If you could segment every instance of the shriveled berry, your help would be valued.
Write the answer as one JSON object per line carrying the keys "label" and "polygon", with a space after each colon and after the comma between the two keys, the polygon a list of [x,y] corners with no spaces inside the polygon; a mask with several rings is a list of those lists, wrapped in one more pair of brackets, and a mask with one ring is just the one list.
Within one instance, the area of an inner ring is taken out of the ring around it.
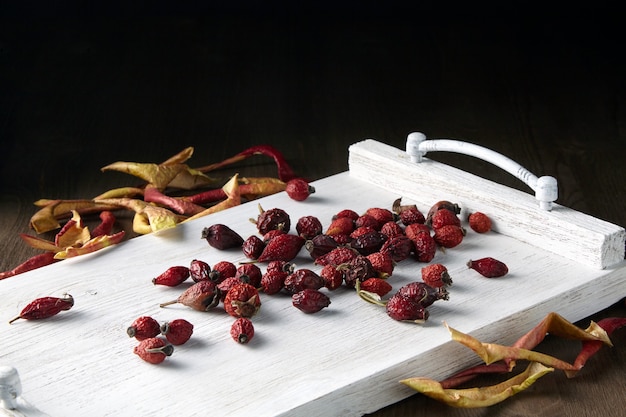
{"label": "shriveled berry", "polygon": [[452,225],[461,226],[461,222],[459,217],[453,212],[445,208],[436,211],[432,216],[430,226],[435,230],[443,226],[448,225]]}
{"label": "shriveled berry", "polygon": [[315,289],[317,290],[325,286],[325,281],[318,273],[306,268],[302,268],[296,270],[285,278],[284,284],[284,288],[288,293],[293,294],[301,291],[305,289]]}
{"label": "shriveled berry", "polygon": [[127,328],[127,333],[129,337],[133,337],[139,341],[158,336],[160,333],[160,325],[157,320],[149,316],[141,316],[134,320],[132,324]]}
{"label": "shriveled berry", "polygon": [[408,258],[414,250],[414,244],[409,238],[404,235],[400,235],[387,239],[380,249],[380,252],[389,254],[394,262],[399,262],[403,260]]}
{"label": "shriveled berry", "polygon": [[441,200],[432,205],[427,214],[426,219],[426,224],[430,224],[432,217],[437,210],[443,209],[447,209],[458,215],[462,211],[458,204],[451,202],[447,200]]}
{"label": "shriveled berry", "polygon": [[387,235],[373,229],[372,231],[364,233],[358,236],[351,241],[350,246],[351,247],[359,252],[360,254],[365,255],[379,251],[387,239]]}
{"label": "shriveled berry", "polygon": [[291,226],[291,222],[289,214],[285,210],[278,208],[273,208],[265,211],[259,204],[259,214],[256,220],[251,220],[255,223],[260,234],[264,235],[271,230],[278,229],[288,233]]}
{"label": "shriveled berry", "polygon": [[448,271],[447,267],[440,263],[433,263],[425,266],[421,268],[421,275],[424,282],[432,287],[439,287],[452,285],[453,282]]}
{"label": "shriveled berry", "polygon": [[342,273],[340,269],[334,265],[328,264],[321,269],[319,275],[324,281],[324,287],[331,291],[333,291],[340,287],[343,283],[344,278]]}
{"label": "shriveled berry", "polygon": [[257,314],[261,306],[261,300],[257,289],[252,285],[244,283],[234,285],[228,292],[224,300],[224,310],[230,315],[237,318],[241,317],[245,317],[249,318]]}
{"label": "shriveled berry", "polygon": [[162,324],[160,330],[162,335],[166,337],[167,341],[174,345],[181,345],[187,342],[191,337],[193,333],[193,324],[184,319],[176,319],[169,322]]}
{"label": "shriveled berry", "polygon": [[230,333],[231,337],[238,343],[242,344],[246,344],[250,342],[253,337],[255,332],[253,323],[249,318],[241,317],[235,320],[231,326]]}
{"label": "shriveled berry", "polygon": [[220,300],[220,291],[216,283],[210,280],[204,280],[196,283],[187,289],[175,300],[160,304],[161,308],[172,304],[179,303],[198,311],[208,311],[218,305]]}
{"label": "shriveled berry", "polygon": [[263,273],[259,266],[253,263],[245,263],[240,265],[237,269],[236,277],[241,279],[243,275],[247,277],[247,282],[255,287],[259,287]]}
{"label": "shriveled berry", "polygon": [[418,323],[422,323],[428,319],[429,314],[425,307],[415,302],[409,298],[396,294],[386,302],[386,313],[393,319],[399,321],[410,321]]}
{"label": "shriveled berry", "polygon": [[337,243],[339,245],[343,245],[345,246],[349,245],[352,241],[352,237],[348,234],[335,234],[337,235],[333,235],[333,237]]}
{"label": "shriveled berry", "polygon": [[446,248],[453,248],[459,245],[462,241],[465,235],[465,231],[462,227],[455,225],[446,225],[436,229],[435,229],[433,237],[436,243],[440,246]]}
{"label": "shriveled berry", "polygon": [[189,269],[189,273],[191,277],[194,282],[198,282],[203,280],[207,280],[211,279],[211,270],[210,265],[206,262],[201,260],[195,259],[191,261]]}
{"label": "shriveled berry", "polygon": [[265,244],[275,237],[279,235],[282,235],[288,233],[281,229],[274,229],[269,231],[263,235],[262,240]]}
{"label": "shriveled berry", "polygon": [[414,223],[421,224],[425,224],[425,216],[417,207],[413,206],[413,207],[403,210],[398,214],[400,220],[402,224],[406,226]]}
{"label": "shriveled berry", "polygon": [[215,224],[203,229],[201,235],[202,239],[206,239],[210,246],[220,250],[224,250],[239,247],[243,244],[244,240],[239,234],[224,224]]}
{"label": "shriveled berry", "polygon": [[359,217],[358,213],[351,209],[343,209],[335,214],[332,218],[333,220],[337,218],[343,217],[347,217],[353,220],[354,222]]}
{"label": "shriveled berry", "polygon": [[354,223],[355,228],[363,227],[367,227],[371,228],[375,230],[380,230],[380,229],[382,225],[374,216],[368,214],[364,214],[360,216],[359,217]]}
{"label": "shriveled berry", "polygon": [[308,215],[299,218],[296,224],[296,230],[297,234],[307,240],[312,238],[322,233],[323,231],[323,226],[320,220],[316,216]]}
{"label": "shriveled berry", "polygon": [[468,267],[476,271],[483,276],[488,278],[492,278],[501,277],[505,275],[509,272],[507,265],[501,261],[491,257],[486,257],[480,259],[474,260],[470,260],[467,264]]}
{"label": "shriveled berry", "polygon": [[134,347],[134,353],[138,355],[143,360],[152,364],[158,364],[164,361],[166,357],[171,356],[174,350],[174,347],[161,338],[153,337],[154,338],[143,339],[138,345]]}
{"label": "shriveled berry", "polygon": [[485,214],[481,212],[472,212],[468,217],[469,225],[472,230],[478,233],[486,233],[490,231],[492,227],[492,223],[490,218]]}
{"label": "shriveled berry", "polygon": [[412,223],[414,224],[407,225],[404,229],[404,234],[409,238],[412,240],[419,234],[421,233],[425,233],[430,234],[431,230],[430,227],[424,224],[418,223]]}
{"label": "shriveled berry", "polygon": [[271,272],[275,270],[278,271],[283,272],[288,274],[294,271],[295,267],[296,266],[292,263],[287,261],[275,260],[277,261],[272,261],[268,262],[266,269],[266,272]]}
{"label": "shriveled berry", "polygon": [[392,211],[384,208],[376,207],[372,207],[368,208],[364,214],[369,215],[375,218],[379,225],[379,229],[385,223],[389,221],[395,221],[394,215]]}
{"label": "shriveled berry", "polygon": [[242,247],[243,254],[249,259],[256,260],[260,256],[263,251],[265,244],[263,240],[256,235],[251,235],[243,242]]}
{"label": "shriveled berry", "polygon": [[312,258],[316,259],[319,257],[328,253],[339,246],[336,240],[331,236],[324,234],[320,234],[306,241],[304,246],[309,253]]}
{"label": "shriveled berry", "polygon": [[355,228],[355,222],[351,218],[347,217],[340,217],[332,220],[330,224],[324,234],[331,236],[338,235],[349,235]]}
{"label": "shriveled berry", "polygon": [[320,256],[315,259],[315,264],[323,266],[329,264],[335,265],[336,266],[341,264],[346,263],[358,256],[358,252],[353,249],[346,247],[340,246],[321,256]]}
{"label": "shriveled berry", "polygon": [[312,289],[305,289],[292,295],[292,305],[305,313],[310,314],[318,312],[324,308],[328,307],[331,303],[330,297],[318,290]]}
{"label": "shriveled berry", "polygon": [[220,291],[220,300],[222,301],[225,299],[226,295],[230,289],[236,285],[243,283],[250,284],[249,276],[245,275],[236,276],[230,277],[226,279],[218,284],[218,288]]}
{"label": "shriveled berry", "polygon": [[414,246],[414,255],[415,259],[421,262],[427,263],[433,260],[436,254],[437,250],[437,244],[434,238],[430,234],[425,232],[422,232],[415,235],[412,239]]}
{"label": "shriveled berry", "polygon": [[174,266],[170,267],[156,277],[151,280],[154,285],[162,285],[172,287],[178,286],[188,279],[190,275],[190,269],[185,266]]}
{"label": "shriveled berry", "polygon": [[428,307],[438,300],[449,300],[449,294],[445,287],[433,287],[421,281],[416,281],[407,284],[400,288],[397,293],[398,295],[409,299],[425,308]]}
{"label": "shriveled berry", "polygon": [[356,286],[357,281],[362,282],[369,278],[377,277],[377,272],[373,267],[367,256],[359,255],[348,262],[340,265],[337,267],[342,271],[344,278],[344,282],[347,287],[352,288]]}
{"label": "shriveled berry", "polygon": [[285,271],[277,269],[269,269],[262,275],[260,289],[265,293],[269,295],[275,294],[281,291],[283,288],[285,280],[289,273]]}
{"label": "shriveled berry", "polygon": [[353,240],[362,235],[367,233],[376,232],[377,230],[371,227],[367,226],[360,226],[362,227],[358,227],[354,230],[349,235]]}
{"label": "shriveled berry", "polygon": [[388,237],[392,237],[405,234],[403,229],[402,228],[397,222],[393,221],[389,221],[389,222],[384,223],[380,229],[380,232]]}
{"label": "shriveled berry", "polygon": [[366,291],[377,294],[378,296],[382,297],[387,294],[392,290],[392,286],[385,279],[377,278],[369,278],[364,281],[360,283],[360,290]]}
{"label": "shriveled berry", "polygon": [[305,239],[300,236],[292,234],[281,234],[268,241],[262,253],[257,259],[258,262],[267,262],[276,260],[289,261],[293,260],[298,254],[305,244]]}
{"label": "shriveled berry", "polygon": [[315,193],[315,188],[312,186],[305,180],[301,178],[295,178],[290,180],[286,184],[286,192],[290,198],[296,201],[303,201],[307,199],[311,194]]}
{"label": "shriveled berry", "polygon": [[377,273],[379,278],[387,278],[392,275],[395,265],[394,261],[388,253],[377,252],[367,255],[367,257],[370,261],[374,269]]}
{"label": "shriveled berry", "polygon": [[213,265],[210,275],[210,279],[218,284],[228,278],[236,276],[237,267],[235,264],[229,261],[220,261]]}

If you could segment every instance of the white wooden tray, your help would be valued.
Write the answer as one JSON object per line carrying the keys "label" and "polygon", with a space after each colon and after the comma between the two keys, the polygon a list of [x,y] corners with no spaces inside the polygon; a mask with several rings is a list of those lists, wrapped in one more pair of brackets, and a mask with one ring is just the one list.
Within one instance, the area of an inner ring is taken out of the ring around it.
{"label": "white wooden tray", "polygon": [[[33,406],[51,416],[131,416],[152,415],[359,416],[398,401],[415,393],[397,381],[414,375],[441,379],[478,361],[471,351],[453,342],[441,321],[488,342],[511,343],[553,310],[574,322],[617,302],[626,294],[626,266],[624,258],[624,229],[556,205],[551,212],[539,210],[529,195],[429,160],[414,165],[403,151],[369,140],[350,147],[350,170],[315,182],[316,193],[304,202],[294,202],[283,192],[258,201],[264,208],[281,207],[289,212],[294,222],[303,215],[317,215],[326,226],[335,213],[347,207],[361,213],[370,207],[389,207],[398,196],[424,210],[441,198],[459,202],[467,210],[481,210],[493,216],[496,232],[480,235],[469,231],[461,246],[438,253],[433,261],[447,265],[453,278],[449,301],[440,301],[430,308],[431,317],[423,326],[391,320],[380,307],[362,301],[352,290],[340,289],[329,294],[333,303],[318,314],[307,315],[292,307],[288,295],[262,296],[263,305],[254,320],[257,334],[249,345],[237,345],[228,334],[232,318],[219,309],[202,314],[179,304],[159,309],[159,303],[176,298],[183,289],[156,287],[150,279],[172,265],[187,265],[195,257],[212,265],[220,260],[245,261],[240,251],[217,251],[200,238],[203,227],[224,222],[245,237],[257,232],[249,218],[257,216],[257,203],[246,204],[185,224],[164,233],[139,237],[85,257],[68,260],[0,282],[0,334],[2,338],[0,365],[15,366],[21,375],[24,396]],[[183,317],[196,325],[192,339],[160,365],[149,365],[132,354],[136,342],[125,334],[126,327],[139,315],[150,315],[162,322]],[[9,321],[33,298],[66,293],[74,295],[76,307],[44,321]],[[492,255],[508,264],[511,273],[500,279],[485,279],[465,266],[468,259]],[[399,264],[389,282],[396,288],[418,278],[422,264],[407,259]],[[317,269],[304,249],[295,261],[298,267]]]}

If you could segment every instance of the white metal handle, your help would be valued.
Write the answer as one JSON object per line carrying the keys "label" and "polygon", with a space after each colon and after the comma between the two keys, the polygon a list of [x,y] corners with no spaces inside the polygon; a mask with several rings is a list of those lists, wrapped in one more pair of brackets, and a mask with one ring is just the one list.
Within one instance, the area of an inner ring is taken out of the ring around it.
{"label": "white metal handle", "polygon": [[459,153],[482,159],[499,167],[522,181],[526,184],[535,192],[535,196],[539,203],[539,207],[544,210],[550,211],[554,203],[558,197],[558,187],[556,178],[549,176],[538,177],[516,162],[509,158],[499,153],[484,147],[470,143],[456,140],[444,139],[426,140],[426,136],[420,132],[414,132],[407,135],[406,152],[410,156],[412,161],[418,163],[422,161],[422,157],[428,152],[439,151],[443,151]]}

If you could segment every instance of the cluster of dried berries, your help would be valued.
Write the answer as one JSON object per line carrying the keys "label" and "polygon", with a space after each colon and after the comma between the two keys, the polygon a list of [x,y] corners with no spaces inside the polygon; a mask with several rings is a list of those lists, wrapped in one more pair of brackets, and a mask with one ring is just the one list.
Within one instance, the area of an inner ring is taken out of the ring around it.
{"label": "cluster of dried berries", "polygon": [[191,337],[193,333],[193,324],[184,319],[177,319],[161,324],[155,319],[149,316],[140,316],[134,320],[132,324],[127,328],[127,333],[129,337],[134,338],[140,342],[133,350],[140,358],[149,363],[156,364],[163,362],[167,356],[171,356],[174,350],[174,345],[181,345],[187,342]]}

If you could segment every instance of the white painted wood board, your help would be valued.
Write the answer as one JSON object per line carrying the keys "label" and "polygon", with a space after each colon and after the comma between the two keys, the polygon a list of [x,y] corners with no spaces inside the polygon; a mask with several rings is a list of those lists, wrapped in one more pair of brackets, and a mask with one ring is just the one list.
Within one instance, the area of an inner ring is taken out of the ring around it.
{"label": "white painted wood board", "polygon": [[[510,344],[553,310],[572,320],[579,320],[620,300],[626,293],[626,264],[622,261],[602,269],[576,262],[501,233],[478,234],[469,232],[461,246],[438,253],[433,261],[447,265],[453,278],[449,301],[441,301],[430,307],[431,317],[425,325],[396,322],[387,317],[382,308],[364,302],[347,288],[328,293],[333,303],[318,314],[307,315],[292,307],[288,295],[262,296],[263,305],[254,320],[257,334],[249,345],[237,345],[227,334],[233,319],[219,309],[204,314],[178,304],[160,309],[159,303],[176,298],[183,289],[152,286],[151,278],[174,264],[187,265],[194,257],[213,264],[221,260],[245,261],[239,250],[217,251],[200,238],[203,227],[224,222],[245,237],[257,231],[248,220],[259,212],[254,202],[190,222],[162,234],[143,236],[93,254],[68,260],[0,282],[0,331],[0,364],[15,366],[21,374],[24,398],[51,417],[167,415],[203,416],[209,413],[224,416],[359,416],[398,401],[415,393],[397,381],[414,375],[441,379],[478,361],[470,350],[452,342],[442,322],[486,341]],[[293,225],[300,216],[314,214],[327,226],[334,213],[347,207],[361,213],[371,206],[388,207],[398,197],[423,209],[436,200],[429,195],[423,202],[368,183],[345,172],[313,183],[317,192],[304,202],[294,202],[284,192],[259,200],[263,208],[282,207],[291,214]],[[161,365],[144,363],[131,352],[136,343],[125,334],[126,327],[139,315],[151,315],[161,322],[183,317],[195,325],[194,336]],[[75,308],[48,320],[8,323],[32,298],[66,293],[75,296]],[[485,279],[465,266],[468,259],[491,255],[508,263],[510,274],[500,279]],[[396,288],[419,278],[420,263],[407,259],[399,264],[389,282]],[[298,267],[318,269],[304,250],[295,261]]]}

